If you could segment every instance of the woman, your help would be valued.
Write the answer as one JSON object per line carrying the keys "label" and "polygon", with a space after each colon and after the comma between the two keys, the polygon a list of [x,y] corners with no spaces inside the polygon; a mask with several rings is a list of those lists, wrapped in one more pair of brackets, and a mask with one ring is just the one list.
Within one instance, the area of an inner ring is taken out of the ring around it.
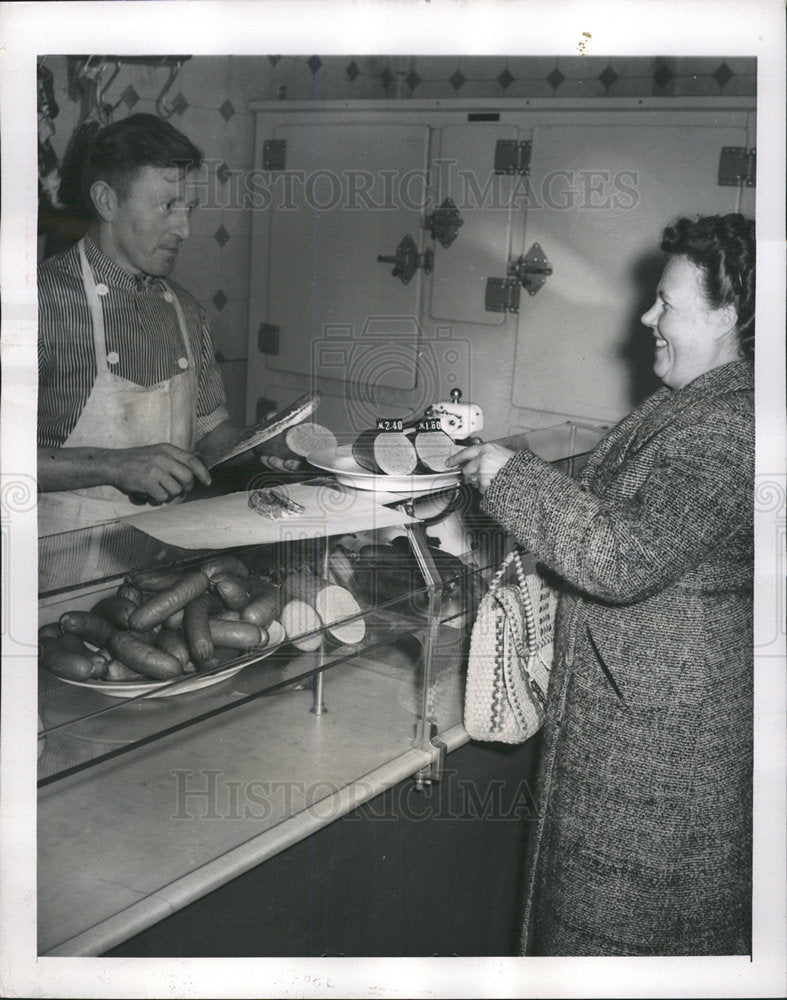
{"label": "woman", "polygon": [[664,384],[602,441],[575,482],[529,452],[513,453],[494,444],[473,445],[456,454],[465,476],[483,492],[483,508],[558,577],[560,590],[555,653],[538,780],[539,815],[531,829],[522,951],[542,955],[684,955],[749,953],[751,945],[752,629],[754,426],[753,368],[755,243],[753,222],[736,215],[680,220],[665,230],[661,246],[667,257],[654,305],[641,318],[656,340],[654,370]]}

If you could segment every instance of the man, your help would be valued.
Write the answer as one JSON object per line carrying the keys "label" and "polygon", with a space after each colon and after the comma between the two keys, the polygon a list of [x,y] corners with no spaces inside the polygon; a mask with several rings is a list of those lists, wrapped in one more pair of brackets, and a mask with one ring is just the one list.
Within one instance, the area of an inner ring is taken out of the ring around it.
{"label": "man", "polygon": [[214,355],[207,316],[193,297],[168,279],[182,242],[190,237],[194,171],[201,165],[201,152],[182,133],[153,115],[137,114],[104,128],[94,139],[82,171],[82,197],[93,218],[89,232],[76,246],[44,262],[39,269],[39,408],[38,431],[39,529],[41,535],[99,523],[138,512],[140,496],[155,504],[179,500],[198,483],[210,484],[211,478],[198,454],[235,441],[241,432],[229,420],[223,383]]}

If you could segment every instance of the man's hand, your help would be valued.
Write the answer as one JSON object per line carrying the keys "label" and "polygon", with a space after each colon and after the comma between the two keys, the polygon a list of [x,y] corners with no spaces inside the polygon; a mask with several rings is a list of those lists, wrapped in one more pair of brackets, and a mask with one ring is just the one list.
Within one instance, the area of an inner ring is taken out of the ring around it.
{"label": "man's hand", "polygon": [[[254,455],[263,467],[279,471],[293,471],[303,467],[304,463],[296,456],[282,457],[276,454],[271,454],[267,449],[268,441],[263,443],[238,455],[222,464],[229,467],[249,463]],[[229,421],[224,421],[203,437],[197,444],[197,451],[204,454],[220,449],[232,447],[247,432],[248,428],[238,428]],[[270,417],[275,415],[275,410],[265,416]]]}
{"label": "man's hand", "polygon": [[41,491],[70,490],[107,485],[113,486],[128,494],[144,495],[154,502],[162,503],[186,493],[193,488],[196,479],[206,485],[210,485],[210,474],[200,459],[192,453],[165,442],[128,449],[76,448],[38,449],[38,484]]}
{"label": "man's hand", "polygon": [[190,492],[195,484],[195,479],[207,486],[211,483],[210,474],[198,456],[170,444],[161,444],[117,451],[115,459],[111,460],[112,473],[111,484],[128,494],[142,494],[153,503],[164,503]]}

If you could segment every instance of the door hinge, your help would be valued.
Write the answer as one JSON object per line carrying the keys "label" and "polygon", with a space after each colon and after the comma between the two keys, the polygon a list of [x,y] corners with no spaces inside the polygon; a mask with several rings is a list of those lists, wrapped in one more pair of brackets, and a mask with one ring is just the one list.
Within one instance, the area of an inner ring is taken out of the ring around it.
{"label": "door hinge", "polygon": [[748,149],[744,147],[722,147],[719,160],[718,173],[718,186],[740,186],[753,187],[756,183],[756,148]]}
{"label": "door hinge", "polygon": [[488,278],[485,293],[485,305],[486,311],[518,313],[521,287],[525,288],[531,296],[535,295],[553,271],[540,245],[536,241],[525,255],[510,260],[507,266],[507,278]]}
{"label": "door hinge", "polygon": [[529,140],[522,141],[512,140],[498,140],[495,147],[494,164],[494,172],[498,174],[513,174],[528,175],[529,173],[532,144]]}
{"label": "door hinge", "polygon": [[258,330],[257,343],[259,352],[268,355],[279,355],[279,337],[280,329],[278,325],[263,322],[259,324]]}
{"label": "door hinge", "polygon": [[262,164],[263,170],[269,171],[284,170],[286,165],[286,140],[281,140],[273,139],[264,141],[262,155]]}
{"label": "door hinge", "polygon": [[485,293],[485,311],[490,312],[507,312],[518,313],[521,289],[520,282],[515,278],[491,278],[487,278]]}

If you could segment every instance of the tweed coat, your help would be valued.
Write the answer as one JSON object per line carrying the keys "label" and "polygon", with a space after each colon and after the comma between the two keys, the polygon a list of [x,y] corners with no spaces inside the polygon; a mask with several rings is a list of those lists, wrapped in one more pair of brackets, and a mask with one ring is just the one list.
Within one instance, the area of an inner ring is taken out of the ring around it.
{"label": "tweed coat", "polygon": [[670,955],[750,953],[753,629],[752,624],[754,427],[753,370],[748,362],[736,362],[711,370],[679,390],[660,389],[613,429],[594,452],[576,481],[527,452],[516,454],[494,478],[482,506],[557,576],[561,591],[556,627],[556,644],[537,782],[537,814],[529,835],[522,951],[542,955]]}

